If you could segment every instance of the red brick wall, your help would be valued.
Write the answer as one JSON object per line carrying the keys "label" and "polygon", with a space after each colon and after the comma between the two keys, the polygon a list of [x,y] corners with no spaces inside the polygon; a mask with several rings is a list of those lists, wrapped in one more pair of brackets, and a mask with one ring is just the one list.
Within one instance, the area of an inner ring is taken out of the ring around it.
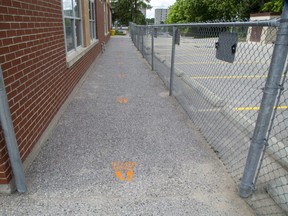
{"label": "red brick wall", "polygon": [[[76,63],[72,67],[68,69],[66,65],[66,59],[62,15],[61,0],[0,0],[0,63],[2,67],[4,79],[15,131],[22,161],[24,161],[31,151],[39,138],[77,83],[89,67],[101,50],[100,42]],[[6,149],[1,128],[0,129],[0,184],[8,184],[12,177],[11,168],[9,162],[9,158]],[[97,29],[99,41],[107,41],[110,37],[105,37],[103,31],[103,7],[100,1],[96,0],[97,16]]]}
{"label": "red brick wall", "polygon": [[[104,0],[102,0],[103,2],[102,4],[100,0],[96,0],[97,4],[96,8],[96,12],[97,18],[96,17],[97,29],[97,36],[100,40],[101,41],[106,41],[106,42],[110,39],[106,37],[105,38],[104,25],[104,4],[105,4]],[[109,5],[109,3],[107,7],[108,13],[110,13]],[[108,19],[108,23],[107,23],[110,29],[109,21]]]}

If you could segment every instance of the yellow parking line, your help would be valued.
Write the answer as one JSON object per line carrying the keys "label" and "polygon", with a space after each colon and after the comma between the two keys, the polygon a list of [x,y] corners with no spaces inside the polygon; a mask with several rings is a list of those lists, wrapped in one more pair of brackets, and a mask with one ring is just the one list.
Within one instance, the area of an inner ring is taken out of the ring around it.
{"label": "yellow parking line", "polygon": [[196,79],[235,79],[250,78],[267,78],[267,75],[260,75],[248,76],[242,75],[244,76],[191,76],[191,78]]}
{"label": "yellow parking line", "polygon": [[[234,110],[239,111],[247,111],[256,110],[260,110],[260,107],[237,107],[239,108],[234,108]],[[279,107],[274,106],[274,109],[288,109],[288,106],[277,106]]]}

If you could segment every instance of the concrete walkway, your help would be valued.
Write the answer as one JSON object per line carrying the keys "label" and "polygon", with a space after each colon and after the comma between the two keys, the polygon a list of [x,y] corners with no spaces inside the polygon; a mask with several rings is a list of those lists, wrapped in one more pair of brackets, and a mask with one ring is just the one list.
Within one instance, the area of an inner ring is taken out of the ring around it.
{"label": "concrete walkway", "polygon": [[187,115],[173,97],[169,97],[167,90],[161,81],[137,51],[128,37],[113,37],[108,44],[106,52],[96,60],[95,66],[61,117],[53,132],[26,173],[29,192],[23,195],[16,194],[0,197],[0,215],[166,215],[252,215],[253,213],[243,200],[238,197],[235,186],[224,167],[192,124]]}

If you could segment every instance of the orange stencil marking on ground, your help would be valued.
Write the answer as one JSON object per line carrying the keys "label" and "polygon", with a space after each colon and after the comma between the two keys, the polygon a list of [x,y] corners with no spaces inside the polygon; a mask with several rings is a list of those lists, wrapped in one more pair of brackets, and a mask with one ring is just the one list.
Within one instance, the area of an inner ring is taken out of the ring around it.
{"label": "orange stencil marking on ground", "polygon": [[127,74],[117,74],[116,76],[120,79],[126,79],[127,78]]}
{"label": "orange stencil marking on ground", "polygon": [[123,175],[124,172],[126,175],[126,179],[129,183],[130,182],[133,180],[134,170],[135,165],[136,167],[136,162],[123,162],[117,161],[119,162],[112,162],[112,167],[115,172],[115,176],[116,176],[118,180],[122,181],[126,181]]}
{"label": "orange stencil marking on ground", "polygon": [[115,103],[124,104],[128,103],[128,98],[122,97],[118,97],[115,99]]}
{"label": "orange stencil marking on ground", "polygon": [[130,182],[133,180],[133,173],[134,175],[133,171],[127,171],[126,175],[127,177],[127,181]]}
{"label": "orange stencil marking on ground", "polygon": [[115,174],[117,178],[121,181],[124,181],[125,180],[123,176],[121,171],[115,171]]}

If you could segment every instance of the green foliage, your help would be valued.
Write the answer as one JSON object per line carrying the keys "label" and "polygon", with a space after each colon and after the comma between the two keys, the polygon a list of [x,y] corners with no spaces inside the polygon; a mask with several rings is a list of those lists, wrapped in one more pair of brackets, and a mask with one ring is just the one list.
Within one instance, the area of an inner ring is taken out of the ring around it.
{"label": "green foliage", "polygon": [[137,24],[145,24],[145,18],[143,14],[141,13],[140,9],[143,8],[147,9],[151,9],[151,7],[149,4],[150,0],[111,0],[112,15],[113,23],[117,21],[119,25],[128,25],[131,21]]}
{"label": "green foliage", "polygon": [[167,18],[167,23],[178,23],[197,22],[210,20],[221,19],[230,19],[234,17],[237,13],[237,7],[234,6],[237,4],[237,0],[199,0],[177,0],[169,9],[168,20]]}
{"label": "green foliage", "polygon": [[[265,12],[281,12],[283,9],[283,0],[214,0],[177,0],[173,5],[169,7],[169,14],[166,23],[181,23],[198,22],[216,20],[231,20],[249,18],[250,13]],[[150,0],[111,0],[112,14],[113,22],[117,21],[119,25],[128,25],[130,21],[142,25],[155,23],[153,19],[145,19],[144,15],[141,13],[140,8],[151,9]]]}
{"label": "green foliage", "polygon": [[154,24],[155,20],[154,18],[146,18],[146,23],[147,25],[151,25]]}
{"label": "green foliage", "polygon": [[183,23],[196,22],[216,20],[231,20],[249,18],[250,13],[256,13],[262,11],[280,12],[283,8],[283,0],[272,0],[270,1],[264,0],[204,0],[177,0],[173,5],[169,7],[169,13],[167,18],[166,23]]}
{"label": "green foliage", "polygon": [[282,12],[284,5],[284,1],[282,0],[271,0],[273,1],[269,1],[265,3],[261,9],[261,11],[266,12]]}

